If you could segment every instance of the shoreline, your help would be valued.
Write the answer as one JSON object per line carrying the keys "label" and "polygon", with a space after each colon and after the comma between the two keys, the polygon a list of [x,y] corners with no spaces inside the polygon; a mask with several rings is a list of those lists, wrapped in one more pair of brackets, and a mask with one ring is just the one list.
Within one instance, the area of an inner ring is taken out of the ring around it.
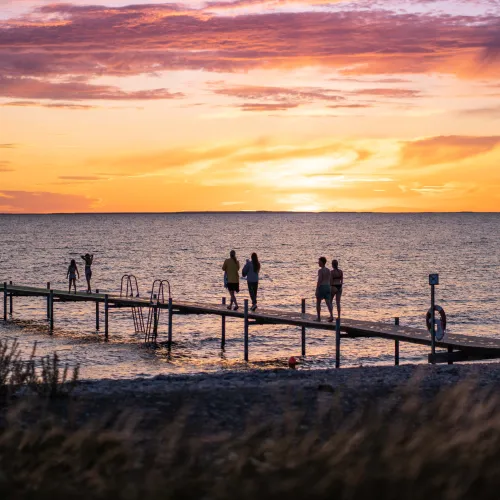
{"label": "shoreline", "polygon": [[[464,387],[473,383],[474,387],[487,390],[497,389],[500,384],[500,363],[456,366],[408,365],[396,367],[370,367],[303,371],[277,370],[190,375],[161,375],[147,379],[79,381],[71,397],[77,421],[82,423],[105,417],[119,418],[122,414],[135,415],[146,432],[189,415],[184,425],[191,436],[212,435],[222,432],[241,432],[253,418],[267,422],[280,422],[287,419],[289,415],[309,415],[313,427],[320,407],[338,406],[344,415],[366,410],[371,407],[387,408],[404,400],[430,401],[463,383]],[[62,408],[65,415],[68,404],[57,402],[52,406],[59,415]]]}
{"label": "shoreline", "polygon": [[232,370],[192,374],[161,374],[150,377],[139,377],[127,379],[79,379],[75,393],[81,396],[97,392],[108,392],[112,394],[126,393],[131,390],[139,390],[145,392],[157,392],[174,391],[184,388],[200,390],[211,388],[266,388],[283,385],[293,385],[303,388],[312,382],[329,383],[338,387],[342,386],[356,388],[362,385],[366,388],[382,385],[400,386],[417,378],[423,387],[434,387],[445,384],[453,384],[473,377],[478,383],[487,383],[500,380],[500,362],[477,362],[449,365],[411,364],[400,366],[387,366],[383,365],[321,369],[294,370],[285,368],[241,370]]}

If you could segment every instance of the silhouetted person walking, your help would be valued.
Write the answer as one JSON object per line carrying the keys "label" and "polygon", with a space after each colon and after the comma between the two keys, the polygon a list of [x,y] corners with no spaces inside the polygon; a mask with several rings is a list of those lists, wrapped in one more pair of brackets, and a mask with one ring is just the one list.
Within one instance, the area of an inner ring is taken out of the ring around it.
{"label": "silhouetted person walking", "polygon": [[228,309],[232,309],[232,306],[234,302],[234,310],[237,310],[239,306],[238,305],[235,293],[239,293],[239,272],[240,266],[239,262],[236,258],[236,252],[232,249],[230,253],[230,258],[226,259],[222,267],[225,272],[227,276],[227,287],[230,294],[231,300]]}
{"label": "silhouetted person walking", "polygon": [[326,266],[327,261],[325,257],[319,257],[318,264],[320,268],[318,271],[318,277],[316,290],[317,308],[317,316],[316,321],[321,321],[321,303],[324,299],[330,313],[329,323],[333,321],[333,317],[331,299],[330,271]]}
{"label": "silhouetted person walking", "polygon": [[251,298],[252,304],[251,310],[254,311],[257,309],[257,298],[259,279],[259,274],[261,266],[256,253],[252,253],[251,260],[247,260],[242,272],[243,277],[247,277],[247,281],[249,293]]}

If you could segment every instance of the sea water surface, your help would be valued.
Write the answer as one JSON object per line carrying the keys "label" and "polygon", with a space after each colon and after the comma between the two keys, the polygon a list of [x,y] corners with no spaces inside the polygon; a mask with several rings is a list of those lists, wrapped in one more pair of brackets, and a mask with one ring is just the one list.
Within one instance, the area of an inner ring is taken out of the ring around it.
{"label": "sea water surface", "polygon": [[[221,265],[231,249],[235,249],[242,265],[254,250],[258,253],[262,266],[259,300],[260,306],[299,311],[302,297],[306,298],[308,310],[313,311],[318,257],[337,258],[344,273],[343,316],[392,323],[395,316],[399,316],[403,325],[422,327],[430,304],[429,273],[440,273],[437,301],[447,311],[449,332],[500,338],[500,272],[500,214],[360,214],[208,213],[195,214],[0,215],[0,281],[43,287],[50,281],[53,288],[63,289],[67,286],[66,271],[70,258],[76,258],[80,268],[79,290],[86,290],[82,253],[94,253],[93,287],[111,293],[119,292],[121,275],[132,273],[138,277],[141,296],[148,297],[154,278],[169,279],[174,299],[218,303],[225,294]],[[224,353],[220,348],[221,319],[208,316],[174,316],[174,345],[170,354],[162,342],[166,340],[166,314],[160,324],[159,348],[144,346],[142,335],[135,334],[130,310],[111,310],[109,343],[95,329],[94,304],[55,303],[55,334],[48,335],[44,299],[15,298],[13,321],[0,324],[0,338],[19,341],[23,353],[28,354],[36,341],[39,356],[56,352],[69,365],[81,364],[81,377],[96,379],[152,376],[164,373],[196,373],[235,369],[284,367],[290,355],[300,355],[300,328],[284,326],[252,326],[250,330],[250,364],[243,363],[243,324],[241,320],[227,320],[227,343]],[[394,342],[374,339],[357,339],[342,342],[342,366],[393,364]],[[301,369],[334,367],[335,339],[331,332],[309,330],[307,334],[307,356],[301,360]],[[429,348],[401,344],[401,362],[425,362]],[[244,280],[239,298],[249,297]]]}

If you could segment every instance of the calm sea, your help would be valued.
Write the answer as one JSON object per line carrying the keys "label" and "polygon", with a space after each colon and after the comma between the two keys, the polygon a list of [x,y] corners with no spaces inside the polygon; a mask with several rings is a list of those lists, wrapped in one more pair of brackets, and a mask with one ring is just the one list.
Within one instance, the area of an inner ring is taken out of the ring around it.
{"label": "calm sea", "polygon": [[[428,273],[440,273],[437,301],[448,312],[449,332],[500,337],[500,272],[500,214],[237,214],[0,215],[0,280],[43,287],[49,280],[55,288],[66,288],[66,270],[70,259],[87,252],[95,254],[93,288],[115,292],[119,290],[121,275],[131,273],[138,277],[141,296],[148,296],[154,278],[170,279],[174,299],[220,302],[225,293],[221,266],[230,249],[235,249],[242,263],[256,250],[262,263],[260,306],[299,311],[302,297],[307,298],[308,310],[313,311],[318,257],[337,258],[345,276],[343,311],[345,317],[390,322],[398,315],[402,324],[422,327],[430,299]],[[36,341],[39,355],[57,351],[62,359],[72,364],[80,363],[83,378],[124,378],[171,373],[211,372],[228,369],[243,369],[243,325],[241,320],[228,320],[226,351],[220,351],[220,318],[199,316],[174,317],[174,346],[170,356],[165,346],[155,349],[144,346],[141,336],[134,333],[130,311],[112,310],[110,318],[110,341],[106,343],[102,334],[95,333],[93,305],[55,304],[55,335],[48,336],[44,303],[41,299],[15,298],[14,322],[0,323],[0,338],[18,339],[24,352],[29,352]],[[291,327],[261,326],[250,328],[250,368],[282,367],[291,355],[300,355],[300,329]],[[393,363],[393,342],[366,339],[342,342],[342,366],[351,366]],[[331,333],[308,331],[308,354],[301,365],[303,369],[334,366],[335,343]],[[401,345],[402,362],[423,362],[428,352],[427,347]],[[160,341],[166,339],[166,324],[160,324]],[[77,283],[80,290],[85,290],[83,266],[79,266],[83,278]],[[244,281],[240,298],[248,297]]]}

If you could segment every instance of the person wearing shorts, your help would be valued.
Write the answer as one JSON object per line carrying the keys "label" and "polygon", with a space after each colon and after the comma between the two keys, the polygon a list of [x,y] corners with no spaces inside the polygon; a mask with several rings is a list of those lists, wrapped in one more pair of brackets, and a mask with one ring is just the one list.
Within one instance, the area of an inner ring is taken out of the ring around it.
{"label": "person wearing shorts", "polygon": [[78,275],[78,279],[80,278],[78,269],[76,263],[74,259],[72,259],[68,268],[67,273],[67,278],[69,278],[69,293],[71,293],[71,288],[73,284],[74,290],[75,295],[76,293],[76,280]]}
{"label": "person wearing shorts", "polygon": [[316,321],[321,321],[321,304],[324,299],[330,314],[328,321],[331,322],[333,321],[333,316],[331,298],[331,290],[330,279],[331,281],[330,270],[326,266],[327,261],[325,257],[320,257],[318,260],[318,264],[320,268],[318,271],[318,277],[316,290],[317,308],[317,316]]}
{"label": "person wearing shorts", "polygon": [[332,264],[332,270],[330,274],[331,291],[331,295],[332,305],[333,307],[333,300],[335,299],[337,310],[337,317],[340,318],[341,312],[341,300],[343,284],[344,277],[343,276],[343,271],[338,268],[338,261],[333,259]]}
{"label": "person wearing shorts", "polygon": [[227,287],[230,294],[230,304],[227,308],[230,310],[232,309],[234,303],[234,308],[235,312],[239,308],[236,297],[236,293],[239,293],[239,272],[240,266],[239,262],[236,258],[236,252],[233,250],[231,250],[229,258],[225,260],[222,269],[226,274],[227,278]]}
{"label": "person wearing shorts", "polygon": [[92,266],[94,256],[87,253],[85,255],[80,257],[85,261],[85,276],[87,283],[87,293],[91,293],[91,283],[92,273],[91,264]]}

